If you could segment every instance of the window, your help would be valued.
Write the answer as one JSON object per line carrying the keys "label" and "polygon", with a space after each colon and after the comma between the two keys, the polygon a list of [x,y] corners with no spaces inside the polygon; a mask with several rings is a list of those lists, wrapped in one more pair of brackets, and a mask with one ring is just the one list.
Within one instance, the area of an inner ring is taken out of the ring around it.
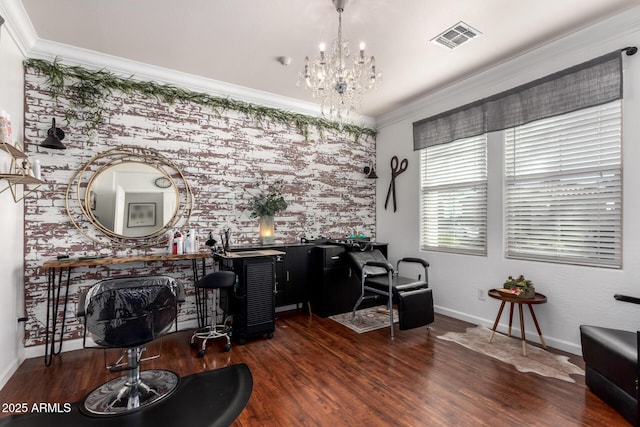
{"label": "window", "polygon": [[513,258],[621,268],[622,189],[621,178],[621,101],[617,100],[606,104],[536,121],[505,130],[505,223],[506,257]]}
{"label": "window", "polygon": [[486,255],[487,213],[487,141],[486,134],[426,148],[421,151],[421,221],[420,242],[422,250],[433,250],[480,255]]}

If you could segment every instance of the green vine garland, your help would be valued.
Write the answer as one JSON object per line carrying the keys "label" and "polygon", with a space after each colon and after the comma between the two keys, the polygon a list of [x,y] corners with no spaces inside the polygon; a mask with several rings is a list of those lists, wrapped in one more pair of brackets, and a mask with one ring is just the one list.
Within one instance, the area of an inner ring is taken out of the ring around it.
{"label": "green vine garland", "polygon": [[377,130],[350,124],[343,124],[325,119],[258,105],[245,102],[192,91],[174,86],[135,80],[131,77],[127,78],[120,77],[106,70],[93,71],[79,66],[62,65],[57,59],[53,62],[37,59],[26,59],[25,65],[38,71],[46,77],[46,82],[54,99],[63,94],[66,88],[70,101],[70,108],[65,109],[67,123],[76,120],[84,121],[87,133],[97,129],[102,122],[106,111],[105,104],[109,97],[116,91],[129,95],[137,93],[171,104],[177,101],[196,103],[210,108],[218,114],[222,111],[233,110],[252,118],[259,126],[267,119],[280,123],[294,125],[307,140],[311,128],[316,128],[321,135],[325,131],[342,131],[353,137],[356,143],[363,136],[376,138]]}

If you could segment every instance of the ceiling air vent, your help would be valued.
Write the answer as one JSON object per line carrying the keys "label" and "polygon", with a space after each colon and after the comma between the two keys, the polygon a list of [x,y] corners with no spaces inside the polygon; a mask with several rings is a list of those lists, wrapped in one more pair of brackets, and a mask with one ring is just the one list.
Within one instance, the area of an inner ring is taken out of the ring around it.
{"label": "ceiling air vent", "polygon": [[467,24],[461,21],[443,32],[430,41],[450,49],[454,49],[481,34],[481,33]]}

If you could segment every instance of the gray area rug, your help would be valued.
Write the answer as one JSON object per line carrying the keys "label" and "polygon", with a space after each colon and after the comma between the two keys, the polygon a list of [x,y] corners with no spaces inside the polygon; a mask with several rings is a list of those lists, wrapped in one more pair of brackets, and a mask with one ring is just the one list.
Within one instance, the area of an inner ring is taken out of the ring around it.
{"label": "gray area rug", "polygon": [[[351,312],[330,316],[329,318],[353,330],[358,333],[362,333],[367,332],[385,327],[389,327],[389,315],[386,306],[377,306],[356,311],[355,319],[351,320],[352,314]],[[398,323],[398,316],[397,309],[394,308],[394,323]]]}
{"label": "gray area rug", "polygon": [[575,374],[584,375],[584,371],[569,361],[567,356],[557,355],[535,346],[527,345],[527,356],[523,356],[520,337],[510,337],[496,332],[492,343],[488,342],[492,329],[480,326],[468,328],[464,333],[447,332],[437,338],[454,342],[477,352],[484,354],[512,365],[520,372],[533,372],[542,376],[551,377],[571,383],[576,381],[568,375]]}

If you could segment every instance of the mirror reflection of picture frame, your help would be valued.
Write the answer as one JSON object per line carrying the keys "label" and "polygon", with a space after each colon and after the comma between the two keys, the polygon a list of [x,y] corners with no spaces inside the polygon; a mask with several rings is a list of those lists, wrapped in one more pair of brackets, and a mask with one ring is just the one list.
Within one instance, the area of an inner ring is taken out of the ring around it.
{"label": "mirror reflection of picture frame", "polygon": [[156,222],[156,203],[129,203],[128,206],[127,228],[142,227],[146,227],[155,226]]}
{"label": "mirror reflection of picture frame", "polygon": [[90,191],[89,196],[89,206],[91,210],[96,210],[96,194],[94,191]]}

